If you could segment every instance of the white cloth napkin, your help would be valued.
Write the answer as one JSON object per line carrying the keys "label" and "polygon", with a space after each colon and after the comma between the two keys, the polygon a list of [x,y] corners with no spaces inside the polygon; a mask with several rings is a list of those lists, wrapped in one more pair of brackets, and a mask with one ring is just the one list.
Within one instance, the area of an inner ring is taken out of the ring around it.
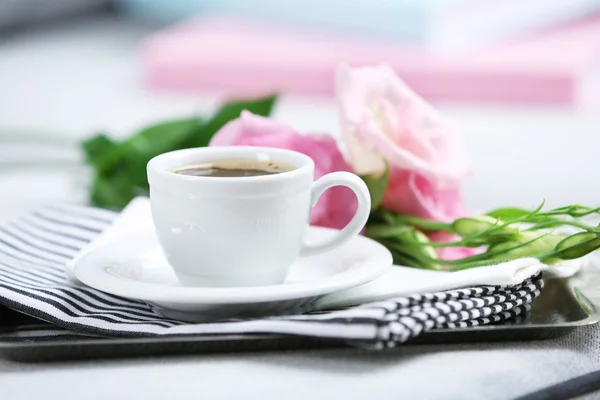
{"label": "white cloth napkin", "polygon": [[[111,337],[146,337],[159,335],[204,337],[208,340],[255,335],[290,335],[339,341],[363,348],[381,349],[394,347],[433,329],[466,328],[512,320],[529,312],[533,300],[540,295],[543,283],[539,273],[520,284],[512,286],[480,286],[434,293],[416,294],[339,310],[320,313],[269,316],[259,319],[233,319],[200,323],[190,323],[161,316],[152,304],[109,294],[83,285],[75,285],[65,279],[65,262],[73,258],[96,237],[110,227],[119,214],[104,210],[64,204],[41,207],[0,228],[0,305],[48,322],[9,332],[0,332],[0,340],[21,341],[49,341],[100,336]],[[135,225],[134,230],[141,229],[141,225]]]}
{"label": "white cloth napkin", "polygon": [[[389,299],[410,294],[434,292],[479,285],[516,285],[541,271],[545,271],[546,276],[565,278],[574,274],[587,262],[587,258],[568,261],[550,266],[545,265],[535,258],[524,258],[505,263],[453,272],[434,271],[398,266],[389,269],[384,275],[369,283],[322,297],[315,305],[317,309],[344,307]],[[133,200],[114,221],[112,225],[79,252],[77,256],[67,264],[69,276],[74,282],[73,268],[76,262],[84,255],[98,247],[136,235],[146,235],[154,231],[148,198],[138,197]]]}

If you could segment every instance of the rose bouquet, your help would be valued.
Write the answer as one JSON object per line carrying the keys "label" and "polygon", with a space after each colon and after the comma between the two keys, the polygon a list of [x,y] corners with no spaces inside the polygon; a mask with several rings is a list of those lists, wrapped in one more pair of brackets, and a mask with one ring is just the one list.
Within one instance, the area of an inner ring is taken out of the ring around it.
{"label": "rose bouquet", "polygon": [[[336,88],[341,132],[340,143],[328,134],[301,134],[281,122],[268,118],[276,99],[272,97],[226,104],[209,119],[194,117],[161,123],[144,129],[123,142],[115,142],[105,135],[98,135],[82,144],[88,161],[96,173],[90,199],[94,204],[111,208],[121,208],[134,196],[147,193],[145,165],[150,158],[163,152],[189,147],[240,145],[276,147],[294,150],[310,156],[315,161],[315,178],[336,171],[351,171],[362,177],[369,188],[372,200],[372,211],[364,233],[389,248],[397,264],[421,268],[457,270],[491,264],[527,256],[536,257],[548,264],[584,256],[600,247],[600,228],[583,223],[584,217],[599,213],[600,209],[575,205],[544,211],[543,205],[533,210],[503,208],[478,216],[468,214],[461,193],[461,183],[469,175],[470,167],[460,135],[439,113],[403,83],[388,66],[355,68],[340,66],[336,74]],[[356,201],[350,189],[338,186],[326,192],[313,207],[310,224],[341,229],[351,218],[356,208]],[[571,234],[559,233],[565,227],[577,229]]]}

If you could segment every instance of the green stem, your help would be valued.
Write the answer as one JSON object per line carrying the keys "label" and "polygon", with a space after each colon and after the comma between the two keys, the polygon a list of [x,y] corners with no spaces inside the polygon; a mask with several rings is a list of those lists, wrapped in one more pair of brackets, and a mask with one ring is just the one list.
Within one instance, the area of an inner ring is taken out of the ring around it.
{"label": "green stem", "polygon": [[388,241],[397,240],[403,243],[408,243],[423,246],[439,248],[442,247],[454,247],[459,246],[470,247],[471,243],[464,240],[449,242],[423,242],[406,238],[397,239],[399,236],[404,233],[411,230],[410,226],[402,225],[369,225],[366,230],[365,235],[370,238],[376,240],[390,240]]}
{"label": "green stem", "polygon": [[[496,256],[500,256],[509,252],[528,245],[548,235],[542,235],[528,241],[509,248],[495,251],[490,251],[480,254],[456,260],[443,260],[422,255],[418,255],[411,253],[410,254],[424,265],[435,264],[458,267],[476,263],[481,266],[481,262],[485,262],[486,264],[496,262]],[[404,249],[399,242],[382,241],[383,244],[401,251]],[[452,267],[450,270],[454,270]]]}
{"label": "green stem", "polygon": [[403,239],[402,241],[408,243],[417,245],[425,247],[439,248],[454,247],[467,247],[472,248],[481,247],[487,244],[478,243],[474,242],[464,239],[460,241],[448,242],[421,242],[414,240],[407,239]]}
{"label": "green stem", "polygon": [[401,223],[414,226],[430,231],[443,231],[447,232],[454,233],[453,229],[452,224],[441,222],[433,221],[409,215],[403,214],[395,214],[394,217],[396,223]]}
{"label": "green stem", "polygon": [[413,267],[421,269],[432,270],[441,270],[441,266],[433,265],[429,264],[425,264],[417,260],[413,257],[402,252],[396,251],[391,251],[394,262],[394,264],[404,266]]}
{"label": "green stem", "polygon": [[549,221],[547,222],[543,222],[533,226],[533,227],[526,229],[529,230],[546,229],[552,227],[567,225],[579,228],[589,232],[593,232],[597,229],[595,227],[591,227],[583,223],[576,221]]}
{"label": "green stem", "polygon": [[530,231],[555,228],[563,226],[570,226],[588,233],[596,242],[586,242],[577,246],[566,247],[572,252],[568,257],[556,249],[541,252],[533,248],[526,248],[520,251],[521,255],[535,257],[544,262],[549,262],[564,258],[574,258],[584,251],[588,253],[600,247],[600,226],[592,227],[578,220],[565,220],[560,216],[577,218],[599,212],[600,208],[587,208],[580,206],[572,206],[551,210],[545,213],[541,212],[544,203],[531,212],[509,209],[503,211],[508,218],[502,222],[498,219],[498,223],[472,235],[466,235],[456,241],[441,243],[414,240],[403,235],[405,228],[426,231],[441,231],[455,233],[460,231],[454,228],[454,223],[437,222],[409,215],[381,210],[377,213],[378,217],[367,231],[367,235],[387,246],[392,252],[396,260],[417,267],[429,269],[442,269],[444,265],[450,267],[449,271],[457,271],[512,260],[517,258],[512,252],[520,248],[527,246],[553,233],[546,233],[522,243],[518,243],[508,248],[495,250],[493,247],[484,253],[457,260],[442,260],[435,256],[434,248],[462,247],[474,247],[491,246],[506,242],[522,240],[518,227],[506,229],[509,225],[529,222],[532,226],[524,230]]}
{"label": "green stem", "polygon": [[439,259],[437,259],[425,256],[416,252],[407,251],[407,249],[400,242],[394,241],[385,240],[381,240],[380,243],[387,247],[391,251],[393,255],[401,254],[403,258],[408,257],[414,259],[413,265],[423,269],[437,270],[441,270],[443,264],[441,264]]}
{"label": "green stem", "polygon": [[585,211],[577,211],[578,207],[568,206],[564,207],[548,211],[549,212],[540,213],[540,215],[545,216],[559,216],[559,215],[575,217],[580,218],[592,214],[600,213],[600,207],[595,208],[579,207],[585,209]]}
{"label": "green stem", "polygon": [[482,261],[489,262],[494,262],[496,258],[490,258],[493,257],[500,256],[509,252],[528,245],[534,242],[543,238],[548,235],[542,235],[528,241],[509,248],[504,249],[495,251],[489,251],[478,255],[467,257],[457,260],[440,260],[446,265],[458,266],[472,262]]}
{"label": "green stem", "polygon": [[411,230],[411,227],[404,225],[380,224],[369,224],[366,229],[365,234],[368,238],[376,239],[395,238],[404,233]]}

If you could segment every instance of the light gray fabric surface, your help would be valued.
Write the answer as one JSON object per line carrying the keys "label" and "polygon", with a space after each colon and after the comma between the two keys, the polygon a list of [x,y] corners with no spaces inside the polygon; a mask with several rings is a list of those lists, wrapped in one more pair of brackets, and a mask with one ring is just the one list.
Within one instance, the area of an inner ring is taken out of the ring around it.
{"label": "light gray fabric surface", "polygon": [[[585,327],[563,338],[546,341],[513,343],[470,344],[450,346],[409,346],[386,352],[373,353],[350,349],[340,350],[196,356],[126,360],[76,362],[49,364],[22,364],[4,360],[0,361],[0,385],[3,399],[37,398],[62,399],[80,399],[82,395],[89,400],[113,398],[141,399],[190,398],[223,399],[228,398],[291,399],[508,399],[562,380],[600,368],[600,327]],[[600,398],[599,393],[587,398]]]}

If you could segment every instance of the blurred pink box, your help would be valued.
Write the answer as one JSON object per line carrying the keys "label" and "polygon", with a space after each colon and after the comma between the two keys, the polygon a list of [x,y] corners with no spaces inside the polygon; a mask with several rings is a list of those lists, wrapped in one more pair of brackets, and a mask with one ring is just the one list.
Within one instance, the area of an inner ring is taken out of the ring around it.
{"label": "blurred pink box", "polygon": [[387,42],[338,37],[230,18],[206,17],[185,22],[153,35],[145,41],[143,48],[144,81],[152,88],[193,91],[217,91],[236,96],[256,95],[275,91],[294,94],[331,95],[334,91],[334,70],[339,61],[355,66],[383,63],[390,64],[412,88],[431,101],[506,103],[595,107],[600,104],[600,15],[581,22],[474,53],[447,55],[432,55],[418,49]]}

